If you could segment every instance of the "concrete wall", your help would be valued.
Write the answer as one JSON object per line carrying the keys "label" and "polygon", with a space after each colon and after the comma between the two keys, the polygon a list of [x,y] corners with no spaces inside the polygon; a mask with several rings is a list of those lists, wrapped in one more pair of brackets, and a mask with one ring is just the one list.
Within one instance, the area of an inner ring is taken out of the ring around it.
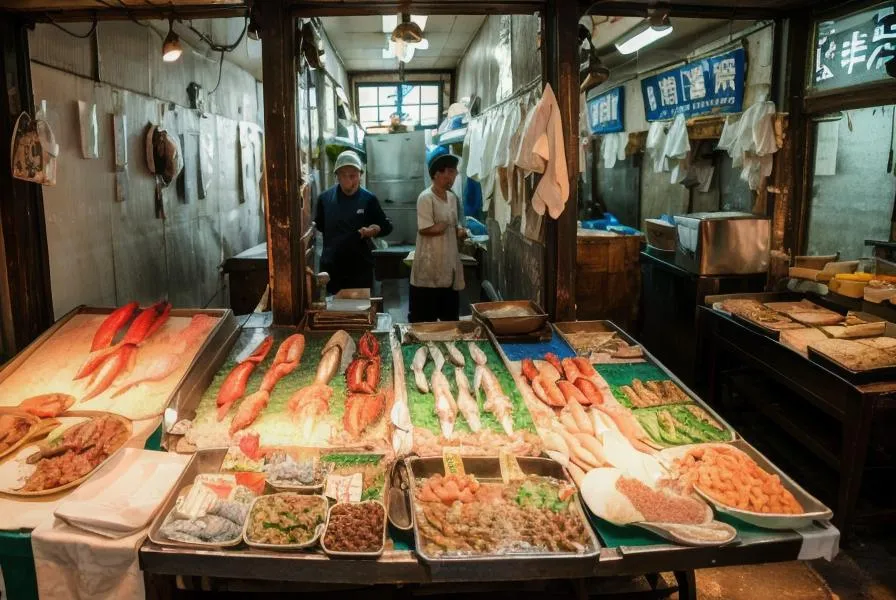
{"label": "concrete wall", "polygon": [[[896,190],[896,177],[887,170],[891,150],[894,118],[894,105],[845,111],[839,121],[832,123],[837,134],[836,162],[833,175],[814,174],[808,222],[808,236],[807,253],[812,254],[826,254],[839,252],[846,260],[871,255],[871,247],[864,247],[864,239],[888,240]],[[816,152],[824,156],[832,155],[833,149],[829,143],[818,141]]]}
{"label": "concrete wall", "polygon": [[[60,146],[57,185],[43,188],[55,315],[60,316],[78,304],[115,305],[134,299],[146,303],[166,296],[178,307],[226,306],[228,299],[219,267],[224,259],[265,240],[261,192],[245,198],[242,193],[238,125],[242,120],[262,124],[261,84],[249,73],[225,60],[218,91],[207,99],[205,116],[188,108],[187,85],[194,80],[207,92],[214,88],[218,77],[217,53],[210,57],[187,46],[180,61],[166,64],[160,58],[161,37],[155,30],[128,22],[103,22],[97,27],[97,60],[90,41],[73,38],[48,25],[38,25],[30,35],[34,95],[37,105],[46,100],[48,118]],[[146,165],[144,138],[148,123],[160,124],[173,134],[205,138],[213,152],[214,171],[206,198],[187,198],[174,182],[162,192],[166,219],[155,218],[155,182]],[[97,105],[99,159],[84,159],[81,155],[78,100]],[[112,116],[116,110],[127,116],[128,167],[122,174],[115,174]],[[126,199],[117,203],[116,181],[122,184]]]}
{"label": "concrete wall", "polygon": [[[687,210],[719,210],[734,206],[738,210],[752,210],[753,194],[739,178],[739,172],[731,169],[731,160],[726,153],[714,152],[716,171],[710,193],[704,194],[695,191],[693,195],[681,185],[669,183],[670,173],[655,174],[649,161],[641,161],[639,174],[635,172],[630,161],[619,162],[608,171],[601,163],[598,168],[598,197],[627,225],[642,227],[644,219],[656,217],[664,213],[675,214]],[[592,97],[620,85],[625,88],[624,124],[627,133],[645,132],[649,127],[645,114],[640,79],[683,63],[668,63],[665,53],[653,58],[648,50],[630,67],[611,70],[613,79],[588,94]],[[772,79],[774,36],[773,26],[768,26],[745,37],[744,41],[748,61],[744,102],[745,109],[768,96]],[[705,42],[695,41],[694,57],[719,52],[728,39],[726,30],[700,36]],[[637,197],[631,191],[640,189]],[[632,202],[638,202],[636,207],[628,206]]]}
{"label": "concrete wall", "polygon": [[[526,15],[488,17],[470,45],[457,70],[457,98],[476,95],[481,97],[481,108],[486,109],[541,75],[541,51],[536,42],[540,24],[538,17]],[[487,221],[490,238],[485,267],[485,276],[505,299],[530,298],[544,306],[544,242],[528,240],[521,232],[519,218],[512,221],[502,236],[496,221],[490,215]]]}

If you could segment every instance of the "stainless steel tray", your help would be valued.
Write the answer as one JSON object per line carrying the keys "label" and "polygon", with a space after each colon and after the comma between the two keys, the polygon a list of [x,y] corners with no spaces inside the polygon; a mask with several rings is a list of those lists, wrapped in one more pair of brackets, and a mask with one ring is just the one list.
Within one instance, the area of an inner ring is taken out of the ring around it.
{"label": "stainless steel tray", "polygon": [[329,502],[324,496],[300,494],[293,492],[283,492],[256,497],[250,506],[246,521],[243,526],[242,539],[248,546],[265,550],[284,551],[291,551],[307,549],[316,545],[320,539],[325,526],[326,521],[318,526],[312,538],[307,542],[292,544],[276,544],[257,542],[253,542],[248,535],[248,529],[252,514],[256,504],[261,500],[270,496],[285,495],[301,496],[311,498],[318,498],[326,508]]}
{"label": "stainless steel tray", "polygon": [[332,505],[328,512],[326,526],[321,537],[321,546],[325,554],[331,557],[339,558],[358,559],[373,559],[378,558],[383,554],[385,549],[388,514],[385,505],[381,502],[372,500],[352,504],[376,504],[380,506],[383,511],[383,519],[382,542],[378,551],[368,552],[353,552],[337,551],[328,549],[325,543],[326,533],[329,528],[331,516],[333,509],[345,503],[337,503]]}
{"label": "stainless steel tray", "polygon": [[[235,336],[238,330],[236,321],[230,309],[172,309],[171,317],[192,317],[198,314],[205,314],[215,317],[218,321],[206,337],[205,341],[196,353],[191,363],[169,397],[164,414],[168,415],[171,406],[177,404],[180,398],[196,385],[197,366],[209,362],[220,346],[229,343],[230,338]],[[114,311],[114,307],[105,308],[82,305],[75,308],[58,320],[35,340],[0,368],[0,382],[4,381],[33,355],[39,347],[48,341],[67,323],[77,314],[94,314],[107,315]]]}
{"label": "stainless steel tray", "polygon": [[642,363],[646,361],[646,357],[643,346],[626,332],[607,321],[601,320],[590,320],[586,321],[575,321],[559,322],[553,323],[553,327],[559,335],[573,350],[577,355],[584,356],[566,335],[569,334],[582,332],[589,333],[614,333],[620,339],[633,347],[641,347],[642,355],[640,358],[625,359],[615,359],[611,364]]}
{"label": "stainless steel tray", "polygon": [[[815,521],[829,521],[833,515],[832,511],[798,484],[763,455],[744,440],[740,439],[726,444],[717,444],[732,446],[748,455],[763,470],[779,477],[784,488],[791,492],[806,512],[796,515],[753,512],[730,507],[720,503],[710,496],[695,488],[698,493],[719,512],[759,527],[769,529],[798,529],[809,525]],[[706,444],[674,447],[660,452],[661,459],[669,461],[682,455],[692,448]]]}
{"label": "stainless steel tray", "polygon": [[[547,323],[548,317],[543,309],[530,300],[520,300],[516,301],[507,301],[476,303],[472,304],[471,308],[474,318],[484,324],[498,337],[526,335],[543,329]],[[524,316],[502,317],[490,317],[485,313],[490,309],[498,309],[504,307],[516,307],[528,310],[530,314]]]}
{"label": "stainless steel tray", "polygon": [[469,341],[486,339],[482,324],[471,320],[469,321],[440,322],[418,323],[400,323],[395,325],[396,331],[401,344],[423,343],[436,341],[440,342],[449,341]]}
{"label": "stainless steel tray", "polygon": [[206,547],[213,548],[219,548],[237,545],[242,542],[242,536],[234,543],[217,543],[199,544],[174,541],[162,536],[159,532],[174,507],[178,498],[185,487],[192,484],[197,475],[208,473],[219,473],[227,449],[198,450],[190,460],[177,482],[161,507],[149,530],[148,535],[149,540],[156,544],[163,546],[170,546],[193,549]]}
{"label": "stainless steel tray", "polygon": [[[437,557],[429,556],[424,550],[416,520],[416,501],[414,491],[416,487],[416,479],[444,473],[444,465],[442,457],[423,458],[406,458],[410,480],[409,494],[417,555],[425,562],[434,566],[445,566],[455,563],[471,561],[482,561],[507,562],[518,564],[525,562],[569,560],[576,561],[596,562],[600,551],[600,544],[582,508],[578,492],[576,494],[578,501],[573,503],[576,512],[583,524],[591,543],[591,549],[583,553],[560,552],[514,553],[501,555],[457,556]],[[550,477],[564,481],[569,481],[565,471],[559,463],[547,458],[525,457],[516,457],[522,473]],[[465,472],[482,480],[501,480],[501,473],[498,457],[465,457],[463,461]]]}

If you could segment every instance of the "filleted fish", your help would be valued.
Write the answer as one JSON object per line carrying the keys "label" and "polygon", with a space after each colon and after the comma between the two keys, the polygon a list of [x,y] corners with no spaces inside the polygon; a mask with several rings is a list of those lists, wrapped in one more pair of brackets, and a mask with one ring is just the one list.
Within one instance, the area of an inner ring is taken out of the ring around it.
{"label": "filleted fish", "polygon": [[435,411],[439,419],[440,427],[443,437],[448,438],[452,437],[458,409],[458,407],[452,395],[449,382],[441,370],[435,370],[432,376],[432,391],[435,399],[434,406]]}
{"label": "filleted fish", "polygon": [[456,403],[460,412],[461,412],[470,428],[474,433],[480,431],[482,427],[478,403],[473,396],[470,384],[462,368],[455,368],[454,373],[458,392]]}
{"label": "filleted fish", "polygon": [[496,376],[489,367],[481,365],[476,368],[474,383],[477,392],[482,388],[486,399],[483,408],[495,416],[507,435],[511,435],[513,431],[512,406],[511,402],[504,392]]}

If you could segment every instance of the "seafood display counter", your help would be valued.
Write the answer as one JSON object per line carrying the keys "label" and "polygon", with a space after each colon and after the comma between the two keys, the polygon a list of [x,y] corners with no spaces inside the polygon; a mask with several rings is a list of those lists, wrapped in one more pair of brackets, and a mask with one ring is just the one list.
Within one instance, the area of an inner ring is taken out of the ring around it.
{"label": "seafood display counter", "polygon": [[160,417],[168,405],[197,385],[194,366],[214,361],[214,352],[233,343],[238,327],[230,310],[178,309],[163,301],[144,308],[133,302],[117,308],[77,306],[0,369],[0,544],[0,565],[6,575],[7,591],[13,599],[37,597],[30,531],[48,519],[69,494],[126,447],[159,449]]}
{"label": "seafood display counter", "polygon": [[596,578],[675,571],[683,597],[694,597],[693,569],[834,556],[840,533],[828,523],[832,513],[737,435],[729,425],[629,336],[608,322],[550,324],[552,335],[534,342],[501,341],[483,324],[397,326],[395,332],[286,332],[244,329],[225,360],[202,370],[207,387],[173,406],[165,442],[171,450],[195,453],[190,466],[161,509],[138,556],[149,583],[162,587],[199,581],[221,590],[287,590],[311,583],[323,585],[430,584]]}
{"label": "seafood display counter", "polygon": [[[698,316],[708,379],[708,400],[712,405],[720,401],[724,381],[748,386],[750,403],[794,441],[814,455],[838,477],[834,522],[848,536],[855,522],[865,517],[857,511],[859,493],[870,458],[873,423],[887,423],[896,409],[896,373],[890,365],[896,364],[896,355],[891,359],[886,348],[896,343],[893,339],[893,325],[865,313],[849,313],[847,308],[819,297],[787,292],[771,294],[745,294],[707,297],[705,306],[699,307]],[[728,369],[747,366],[756,376],[735,381],[727,376]],[[834,425],[829,428],[823,427],[818,419],[806,416],[806,407],[816,411]],[[788,402],[769,402],[767,398],[787,398]],[[875,520],[886,515],[879,510],[873,513]],[[778,386],[775,393],[767,389],[768,385]],[[883,512],[892,515],[892,508]]]}

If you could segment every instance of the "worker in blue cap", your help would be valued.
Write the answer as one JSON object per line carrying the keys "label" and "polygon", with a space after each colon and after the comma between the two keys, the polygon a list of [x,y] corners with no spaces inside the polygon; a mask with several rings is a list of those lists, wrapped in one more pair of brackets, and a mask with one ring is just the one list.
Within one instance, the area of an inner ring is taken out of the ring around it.
{"label": "worker in blue cap", "polygon": [[337,157],[334,170],[338,183],[321,194],[318,199],[314,220],[316,228],[323,234],[323,248],[320,264],[321,271],[329,273],[327,292],[332,295],[342,289],[361,288],[372,288],[374,276],[373,244],[372,238],[390,235],[394,227],[384,212],[376,196],[360,185],[364,167],[357,153],[348,149]]}
{"label": "worker in blue cap", "polygon": [[458,198],[451,190],[458,173],[457,168],[460,159],[444,150],[429,153],[428,168],[432,185],[420,194],[417,201],[417,231],[415,252],[410,277],[409,322],[455,321],[459,319],[459,292],[465,285],[458,243],[466,237],[466,232],[462,225]]}

